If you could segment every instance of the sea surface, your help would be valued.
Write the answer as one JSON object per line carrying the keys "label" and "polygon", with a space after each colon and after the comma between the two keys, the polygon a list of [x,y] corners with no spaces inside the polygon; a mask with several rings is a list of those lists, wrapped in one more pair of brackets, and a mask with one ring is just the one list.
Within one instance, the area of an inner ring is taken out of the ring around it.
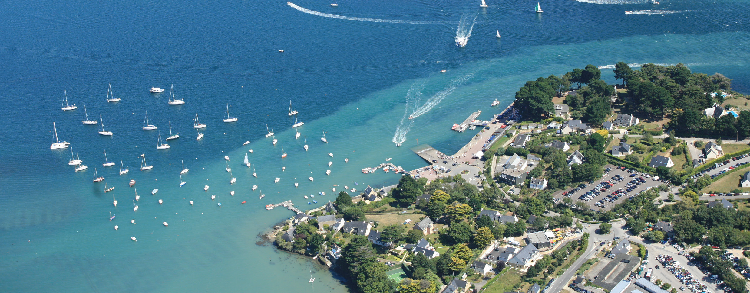
{"label": "sea surface", "polygon": [[[359,170],[389,161],[410,170],[426,164],[408,149],[425,143],[452,155],[477,132],[455,133],[449,128],[479,109],[484,120],[512,102],[515,91],[528,80],[565,72],[591,64],[602,67],[605,80],[615,82],[610,66],[621,60],[629,63],[686,64],[695,72],[722,73],[732,79],[735,90],[750,94],[750,4],[746,1],[662,1],[657,5],[644,1],[592,1],[542,0],[543,15],[532,12],[536,1],[487,1],[489,8],[479,9],[479,1],[293,1],[166,1],[0,1],[0,154],[0,292],[347,292],[345,285],[313,261],[258,244],[258,234],[293,214],[286,209],[264,210],[265,205],[290,199],[302,209],[313,208],[336,198],[332,189],[376,187],[395,184],[400,175],[380,172],[364,175]],[[61,140],[65,140],[90,169],[76,173],[68,163],[72,150],[51,151],[54,121]],[[83,126],[84,104],[91,119],[101,118],[114,137],[98,136],[99,126]],[[181,135],[168,150],[156,150],[157,138],[168,136],[170,130]],[[294,119],[287,115],[290,100],[304,123],[295,140]],[[195,115],[208,126],[200,142],[192,125]],[[95,170],[116,190],[104,194],[104,183],[92,183]],[[60,111],[64,93],[79,109],[69,112]],[[185,106],[168,106],[170,85],[176,97],[186,100]],[[105,102],[109,83],[119,103]],[[142,131],[145,115],[159,130]],[[455,36],[469,37],[465,48],[455,47]],[[223,123],[227,107],[237,123]],[[273,129],[278,144],[273,146],[265,128]],[[139,171],[143,154],[152,171]],[[168,89],[164,94],[149,94],[151,86]],[[103,167],[105,151],[115,167]],[[120,162],[131,171],[120,177]],[[499,108],[489,107],[494,98],[502,102]],[[241,164],[248,153],[251,169]],[[190,172],[179,177],[183,164]],[[329,143],[320,141],[324,132]]]}

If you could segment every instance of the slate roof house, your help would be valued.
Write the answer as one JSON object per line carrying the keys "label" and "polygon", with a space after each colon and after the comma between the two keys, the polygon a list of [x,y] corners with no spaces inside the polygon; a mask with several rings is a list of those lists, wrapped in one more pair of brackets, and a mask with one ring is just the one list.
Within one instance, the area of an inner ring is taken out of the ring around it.
{"label": "slate roof house", "polygon": [[415,223],[414,229],[421,231],[424,235],[429,235],[435,232],[434,224],[432,220],[428,217],[426,215],[426,217],[416,224]]}
{"label": "slate roof house", "polygon": [[625,128],[636,125],[639,123],[639,119],[634,117],[634,116],[627,114],[618,114],[616,118],[613,122],[614,125],[620,127],[625,127]]}
{"label": "slate roof house", "polygon": [[722,107],[719,105],[715,104],[714,106],[710,108],[704,109],[704,113],[708,118],[712,118],[716,119],[720,118],[720,117],[728,114],[726,110]]}
{"label": "slate roof house", "polygon": [[577,149],[574,153],[569,156],[568,155],[567,162],[569,166],[570,166],[574,164],[578,165],[583,163],[584,157]]}
{"label": "slate roof house", "polygon": [[381,233],[378,231],[371,231],[367,236],[369,241],[374,244],[377,245],[387,247],[389,247],[394,243],[390,242],[383,242],[381,239]]}
{"label": "slate roof house", "polygon": [[486,263],[480,261],[476,261],[472,264],[472,268],[478,273],[482,275],[485,275],[493,270],[492,266]]}
{"label": "slate roof house", "polygon": [[296,228],[295,226],[291,226],[282,236],[282,240],[283,239],[288,242],[293,242],[295,237],[295,233],[294,232]]}
{"label": "slate roof house", "polygon": [[549,238],[546,236],[544,231],[540,231],[540,232],[531,233],[527,234],[527,241],[528,243],[533,245],[538,249],[546,249],[551,247],[552,246]]}
{"label": "slate roof house", "polygon": [[487,260],[498,264],[498,267],[500,270],[500,266],[504,266],[516,253],[516,248],[511,246],[504,247],[495,247],[486,257]]}
{"label": "slate roof house", "polygon": [[480,212],[479,216],[485,215],[488,216],[491,220],[496,221],[502,223],[514,223],[518,221],[518,218],[515,216],[504,215],[499,212],[499,211],[488,209],[484,209]]}
{"label": "slate roof house", "polygon": [[663,156],[658,155],[653,157],[649,163],[648,166],[654,168],[663,167],[670,168],[674,166],[674,164],[671,158]]}
{"label": "slate roof house", "polygon": [[531,262],[538,257],[539,253],[538,249],[533,245],[529,244],[519,251],[514,257],[509,260],[507,264],[514,267],[519,268],[524,268],[530,265]]}
{"label": "slate roof house", "polygon": [[345,222],[342,228],[341,228],[343,232],[362,236],[366,236],[369,235],[372,226],[368,223],[363,221],[351,221],[349,222]]}
{"label": "slate roof house", "polygon": [[329,202],[325,205],[325,209],[327,213],[337,214],[337,211],[335,207],[334,203],[332,203],[329,199]]}
{"label": "slate roof house", "polygon": [[554,108],[555,116],[559,117],[568,118],[569,112],[569,106],[566,104],[554,104]]}
{"label": "slate roof house", "polygon": [[704,155],[706,159],[713,159],[718,158],[724,156],[723,148],[717,144],[713,142],[708,142],[705,146],[703,150]]}
{"label": "slate roof house", "polygon": [[461,280],[457,279],[453,279],[450,284],[446,286],[441,293],[465,293],[470,291],[470,284],[466,281]]}
{"label": "slate roof house", "polygon": [[673,224],[669,222],[662,221],[658,221],[655,226],[655,229],[659,230],[663,232],[667,235],[673,234],[674,230],[673,228]]}
{"label": "slate roof house", "polygon": [[614,146],[611,152],[613,156],[624,156],[632,153],[632,150],[630,145],[624,142],[621,142],[619,146]]}
{"label": "slate roof house", "polygon": [[434,248],[426,239],[422,238],[416,245],[412,245],[412,244],[406,246],[405,248],[415,253],[421,253],[427,257],[429,259],[431,259],[439,256],[440,254],[438,252],[434,250]]}
{"label": "slate roof house", "polygon": [[740,187],[750,187],[750,170],[743,175],[743,176],[740,182]]}
{"label": "slate roof house", "polygon": [[559,131],[559,133],[564,134],[569,134],[573,132],[579,132],[587,134],[593,132],[593,129],[584,123],[580,120],[571,120],[566,122],[565,122]]}
{"label": "slate roof house", "polygon": [[631,246],[629,240],[625,239],[616,244],[614,248],[612,249],[610,253],[614,255],[623,254],[627,254],[630,252]]}
{"label": "slate roof house", "polygon": [[317,217],[317,218],[319,229],[323,229],[325,225],[326,225],[330,227],[335,224],[337,220],[335,217],[335,215],[325,215],[327,216],[323,216]]}
{"label": "slate roof house", "polygon": [[432,194],[430,194],[426,193],[418,197],[417,198],[415,204],[419,205],[420,204],[425,204],[429,203],[430,199],[432,196]]}
{"label": "slate roof house", "polygon": [[528,134],[519,134],[514,140],[511,144],[511,146],[516,147],[525,147],[525,145],[530,139],[530,135]]}
{"label": "slate roof house", "polygon": [[708,207],[711,208],[717,207],[717,206],[721,207],[725,209],[732,209],[734,208],[733,204],[725,199],[720,200],[722,201],[712,201],[708,203]]}
{"label": "slate roof house", "polygon": [[553,141],[547,144],[545,144],[545,147],[550,147],[558,149],[563,151],[564,152],[568,151],[570,148],[570,146],[568,142],[563,142],[556,140]]}

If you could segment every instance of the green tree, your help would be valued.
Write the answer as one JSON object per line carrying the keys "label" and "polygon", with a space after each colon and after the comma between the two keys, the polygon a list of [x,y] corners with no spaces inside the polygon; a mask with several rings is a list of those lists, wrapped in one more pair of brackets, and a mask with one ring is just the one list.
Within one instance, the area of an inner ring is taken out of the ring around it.
{"label": "green tree", "polygon": [[474,235],[474,239],[473,244],[478,248],[483,248],[489,245],[495,237],[494,236],[490,229],[486,227],[482,227],[482,228],[477,229],[477,233]]}
{"label": "green tree", "polygon": [[365,263],[362,267],[362,269],[357,276],[356,283],[359,290],[364,293],[390,293],[394,291],[396,287],[395,282],[391,279],[390,279],[386,273],[388,271],[389,267],[382,263],[375,261]]}
{"label": "green tree", "polygon": [[344,219],[348,221],[363,221],[366,219],[364,213],[361,208],[357,207],[348,207],[343,211]]}
{"label": "green tree", "polygon": [[600,234],[609,234],[611,231],[612,225],[609,223],[602,223],[601,225],[600,223],[599,230]]}
{"label": "green tree", "polygon": [[554,113],[554,106],[552,102],[552,98],[556,93],[555,88],[543,81],[529,81],[515,94],[515,104],[520,113],[525,120],[539,121],[550,116],[551,113]]}
{"label": "green tree", "polygon": [[591,135],[590,134],[588,141],[588,146],[592,148],[599,152],[603,152],[606,142],[606,138],[599,134],[600,133],[595,133]]}
{"label": "green tree", "polygon": [[632,73],[632,69],[624,62],[618,62],[615,66],[614,72],[615,74],[615,79],[621,79],[623,82],[623,86],[625,85],[626,80],[631,73]]}
{"label": "green tree", "polygon": [[403,239],[408,243],[416,243],[424,237],[424,235],[422,231],[416,230],[412,229],[414,230],[409,230],[406,234],[405,238]]}
{"label": "green tree", "polygon": [[346,192],[345,191],[341,191],[337,197],[335,201],[336,206],[340,209],[353,205],[352,199],[350,195]]}
{"label": "green tree", "polygon": [[589,104],[586,108],[586,111],[583,117],[585,121],[593,125],[601,125],[609,116],[611,112],[611,108],[610,99],[607,97],[595,97]]}
{"label": "green tree", "polygon": [[581,78],[581,83],[589,84],[590,83],[595,80],[598,80],[601,76],[601,71],[595,66],[590,64],[585,67],[586,68],[582,71]]}
{"label": "green tree", "polygon": [[442,230],[445,233],[443,234],[446,239],[442,242],[453,244],[464,243],[468,243],[473,233],[472,234],[471,228],[467,222],[461,222],[451,225],[448,229]]}
{"label": "green tree", "polygon": [[461,203],[455,202],[445,208],[446,215],[450,223],[456,223],[465,219],[473,212],[472,208],[469,205]]}
{"label": "green tree", "polygon": [[644,238],[649,240],[653,242],[662,242],[660,241],[664,240],[664,233],[661,231],[656,230],[646,233],[646,234]]}
{"label": "green tree", "polygon": [[403,225],[395,224],[393,225],[389,225],[384,227],[380,237],[382,241],[386,243],[391,242],[395,242],[399,241],[403,238],[406,231],[405,227]]}
{"label": "green tree", "polygon": [[416,198],[420,195],[422,195],[422,191],[419,186],[416,180],[412,177],[407,175],[408,176],[402,176],[398,184],[393,191],[393,198],[403,207],[408,206],[415,202]]}
{"label": "green tree", "polygon": [[438,201],[430,201],[425,212],[430,218],[434,219],[438,219],[444,215],[446,209],[446,205],[444,202]]}

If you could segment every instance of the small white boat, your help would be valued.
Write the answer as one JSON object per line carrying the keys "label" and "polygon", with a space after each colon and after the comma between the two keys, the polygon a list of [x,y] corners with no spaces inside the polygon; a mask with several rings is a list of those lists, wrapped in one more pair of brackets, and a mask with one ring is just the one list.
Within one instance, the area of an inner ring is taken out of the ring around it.
{"label": "small white boat", "polygon": [[100,135],[107,136],[111,136],[114,134],[110,131],[106,131],[104,128],[104,124],[100,114],[101,128],[102,129],[98,132]]}
{"label": "small white boat", "polygon": [[345,158],[345,163],[348,163],[349,159],[347,158]]}
{"label": "small white boat", "polygon": [[171,147],[167,144],[162,142],[161,139],[160,133],[159,133],[157,145],[157,150],[165,150],[170,148]]}
{"label": "small white boat", "polygon": [[501,37],[500,32],[499,34],[499,30],[497,30],[496,33],[496,38],[500,39]]}
{"label": "small white boat", "polygon": [[246,152],[243,163],[248,167],[252,166],[251,165],[248,159],[248,156]]}
{"label": "small white boat", "polygon": [[243,147],[244,146],[251,143],[250,142],[250,141],[247,141],[243,143]]}
{"label": "small white boat", "polygon": [[325,132],[323,132],[323,136],[321,137],[321,141],[325,143],[328,143],[327,138],[326,140]]}
{"label": "small white boat", "polygon": [[235,177],[232,177],[230,181],[230,184],[235,184],[237,180]]}
{"label": "small white boat", "polygon": [[252,187],[252,191],[255,191],[257,189],[257,185],[253,185]]}
{"label": "small white boat", "polygon": [[543,11],[540,6],[540,3],[538,2],[535,8],[535,12],[538,13],[542,13]]}
{"label": "small white boat", "polygon": [[83,164],[79,165],[77,165],[79,166],[75,168],[75,172],[84,171],[88,169],[89,168],[85,165],[81,165]]}
{"label": "small white boat", "polygon": [[332,161],[329,161],[328,164],[329,168],[332,164]]}
{"label": "small white boat", "polygon": [[128,173],[130,169],[124,168],[123,162],[121,160],[121,167],[119,173],[120,175],[124,175]]}
{"label": "small white boat", "polygon": [[77,166],[81,164],[83,162],[80,159],[75,157],[73,153],[72,148],[71,149],[71,159],[68,163],[68,165],[73,166]]}
{"label": "small white boat", "polygon": [[189,169],[184,167],[184,160],[182,160],[182,164],[183,168],[180,173],[180,175],[181,175],[185,174],[189,172]]}
{"label": "small white boat", "polygon": [[356,192],[356,190],[357,189],[353,188],[351,190],[352,193]]}
{"label": "small white boat", "polygon": [[187,183],[183,181],[181,181],[179,187],[181,187],[185,185]]}
{"label": "small white boat", "polygon": [[386,158],[385,162],[386,160],[386,162],[391,160],[393,158]]}
{"label": "small white boat", "polygon": [[149,122],[147,114],[147,110],[146,113],[144,120],[144,126],[141,128],[144,130],[151,131],[149,130],[154,130],[159,129],[154,125],[149,123]]}
{"label": "small white boat", "polygon": [[137,194],[137,188],[133,189],[135,190],[135,201],[139,201],[140,197],[141,196]]}
{"label": "small white boat", "polygon": [[230,195],[233,196],[235,195],[235,191],[230,191]]}
{"label": "small white boat", "polygon": [[225,155],[224,158],[226,161],[230,161],[230,160],[229,156]]}
{"label": "small white boat", "polygon": [[223,122],[228,123],[236,122],[238,119],[235,117],[230,117],[228,109],[229,106],[228,103],[226,108],[227,110],[227,118],[223,119]]}
{"label": "small white boat", "polygon": [[306,151],[308,151],[309,147],[306,143],[303,147],[305,150]]}
{"label": "small white boat", "polygon": [[201,140],[204,136],[204,134],[200,132],[199,132],[197,136],[196,140]]}
{"label": "small white boat", "polygon": [[119,228],[118,224],[117,226],[116,224],[114,227],[115,230],[118,230]]}
{"label": "small white boat", "polygon": [[122,100],[119,98],[114,97],[113,92],[111,88],[111,84],[109,84],[109,88],[108,89],[106,101],[109,102],[118,102]]}
{"label": "small white boat", "polygon": [[284,172],[286,167],[284,165],[282,168],[282,172]]}
{"label": "small white boat", "polygon": [[211,200],[215,200],[216,196],[217,195],[211,195]]}
{"label": "small white boat", "polygon": [[178,139],[179,137],[179,133],[174,134],[172,133],[171,120],[169,123],[169,135],[166,140],[171,140]]}
{"label": "small white boat", "polygon": [[334,3],[330,4],[332,7],[338,7],[338,4]]}
{"label": "small white boat", "polygon": [[134,211],[137,211],[138,209],[138,205],[134,205]]}
{"label": "small white boat", "polygon": [[294,128],[300,127],[300,126],[304,125],[304,122],[298,122],[297,118],[295,118],[295,123],[291,126]]}
{"label": "small white boat", "polygon": [[253,153],[254,152],[253,149],[249,149],[248,151],[249,153]]}
{"label": "small white boat", "polygon": [[299,184],[300,183],[295,182],[294,184],[295,188],[297,188]]}
{"label": "small white boat", "polygon": [[[108,187],[106,181],[105,183],[105,187],[104,192],[106,193],[114,190],[115,188],[114,186],[110,187]],[[114,203],[116,207],[117,202],[116,199],[114,202]]]}
{"label": "small white boat", "polygon": [[96,183],[104,181],[104,177],[102,176],[98,176],[98,174],[96,168],[95,169],[95,173],[94,177],[93,182]]}
{"label": "small white boat", "polygon": [[151,93],[163,93],[165,90],[161,88],[156,87],[152,87],[150,90]]}
{"label": "small white boat", "polygon": [[108,159],[106,153],[106,149],[104,152],[105,159],[105,163],[103,163],[103,166],[106,167],[110,167],[115,165],[115,163],[113,162],[108,161]]}
{"label": "small white boat", "polygon": [[136,237],[131,237],[132,242],[133,241],[137,241]]}
{"label": "small white boat", "polygon": [[144,159],[142,159],[141,167],[141,171],[145,171],[153,169],[153,166],[147,164],[145,157],[145,154],[143,154],[140,156]]}
{"label": "small white boat", "polygon": [[116,208],[118,202],[117,201],[115,197],[114,196],[113,194],[113,204]]}
{"label": "small white boat", "polygon": [[67,96],[67,92],[65,90],[64,92],[64,96],[65,94],[63,106],[61,109],[64,111],[69,111],[77,109],[77,107],[75,104],[71,105],[68,102]]}
{"label": "small white boat", "polygon": [[320,195],[324,196],[327,194],[324,192],[320,192]]}
{"label": "small white boat", "polygon": [[205,185],[204,187],[204,191],[207,191],[209,189],[209,185]]}
{"label": "small white boat", "polygon": [[[286,158],[287,157],[287,153],[283,152],[283,149],[282,150],[283,154],[282,152],[281,158]],[[283,168],[285,168],[284,166]]]}
{"label": "small white boat", "polygon": [[153,194],[151,195],[154,195],[160,190],[156,189],[153,189],[151,193]]}
{"label": "small white boat", "polygon": [[292,102],[290,99],[289,110],[288,116],[292,116],[298,114],[298,111],[292,109]]}
{"label": "small white boat", "polygon": [[336,190],[336,189],[334,186],[332,189],[332,192],[335,192]]}
{"label": "small white boat", "polygon": [[274,183],[278,183],[280,180],[281,179],[277,177],[277,179],[276,177]]}
{"label": "small white boat", "polygon": [[163,224],[166,228],[168,225],[168,224],[165,220],[165,222],[163,222]]}
{"label": "small white boat", "polygon": [[277,145],[275,144],[279,141],[278,140],[274,138],[272,141],[272,144],[275,145]]}
{"label": "small white boat", "polygon": [[98,124],[98,121],[94,120],[89,120],[87,113],[87,110],[85,104],[84,105],[85,120],[84,120],[81,122],[85,125],[94,125]]}
{"label": "small white boat", "polygon": [[326,173],[325,171],[326,175],[330,175],[331,171],[332,170],[326,170]]}
{"label": "small white boat", "polygon": [[252,172],[253,177],[256,177],[257,179],[257,172],[256,174],[255,169],[253,169],[253,174]]}
{"label": "small white boat", "polygon": [[332,153],[328,153],[329,156],[332,157],[333,157],[333,154]]}
{"label": "small white boat", "polygon": [[137,182],[133,179],[132,178],[129,182],[129,187],[133,187],[136,183]]}
{"label": "small white boat", "polygon": [[307,178],[311,181],[315,180],[312,178],[314,177],[312,177]]}
{"label": "small white boat", "polygon": [[134,224],[136,224],[134,219],[131,219],[131,223]]}
{"label": "small white boat", "polygon": [[194,128],[197,129],[202,129],[206,128],[206,124],[201,124],[198,118],[198,114],[196,114],[194,121]]}
{"label": "small white boat", "polygon": [[192,207],[193,204],[193,201],[189,201],[189,203]]}
{"label": "small white boat", "polygon": [[267,133],[265,136],[266,138],[269,137],[273,136],[274,134],[275,133],[271,130],[269,130],[267,125],[266,123]]}
{"label": "small white boat", "polygon": [[296,134],[295,135],[295,139],[298,139],[301,135],[302,134],[295,129]]}
{"label": "small white boat", "polygon": [[496,98],[491,104],[491,107],[498,106],[500,103]]}
{"label": "small white boat", "polygon": [[53,126],[54,132],[55,142],[52,143],[50,149],[54,150],[57,149],[63,149],[68,147],[70,143],[63,141],[61,142],[58,137],[58,135],[56,129],[56,124],[57,123],[53,122]]}
{"label": "small white boat", "polygon": [[169,105],[181,105],[185,104],[185,103],[184,99],[176,99],[173,90],[173,83],[170,88],[170,98],[168,102]]}
{"label": "small white boat", "polygon": [[481,1],[480,7],[482,8],[486,8],[489,6],[484,2],[486,1],[482,0]]}
{"label": "small white boat", "polygon": [[308,199],[308,196],[306,195],[303,197],[306,199]]}
{"label": "small white boat", "polygon": [[161,199],[158,200],[159,204],[163,204],[163,200]]}

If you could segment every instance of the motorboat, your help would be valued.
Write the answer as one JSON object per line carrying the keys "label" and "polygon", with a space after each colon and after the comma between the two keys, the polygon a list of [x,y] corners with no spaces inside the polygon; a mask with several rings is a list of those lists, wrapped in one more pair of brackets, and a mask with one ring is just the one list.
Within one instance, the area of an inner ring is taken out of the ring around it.
{"label": "motorboat", "polygon": [[345,163],[348,163],[349,159],[347,158],[345,158]]}
{"label": "motorboat", "polygon": [[253,149],[249,149],[248,151],[249,153],[253,153],[254,152]]}
{"label": "motorboat", "polygon": [[150,131],[151,130],[155,130],[158,128],[154,125],[149,123],[149,122],[147,114],[147,110],[146,113],[144,121],[144,126],[141,128],[144,130]]}
{"label": "motorboat", "polygon": [[211,195],[211,200],[215,200],[216,196],[217,195]]}
{"label": "motorboat", "polygon": [[332,153],[328,153],[329,156],[332,157],[333,157],[333,154]]}
{"label": "motorboat", "polygon": [[296,189],[299,185],[299,183],[295,182],[294,185]]}
{"label": "motorboat", "polygon": [[118,202],[117,201],[115,197],[114,196],[113,194],[113,204],[116,208]]}
{"label": "motorboat", "polygon": [[273,145],[276,145],[278,141],[278,140],[274,138],[272,142]]}
{"label": "motorboat", "polygon": [[160,133],[159,133],[157,145],[157,150],[165,150],[170,148],[171,147],[167,144],[162,142],[161,139]]}
{"label": "motorboat", "polygon": [[273,205],[271,204],[269,204],[264,207],[268,210],[272,210],[273,209]]}
{"label": "motorboat", "polygon": [[168,225],[168,224],[165,220],[165,222],[163,222],[163,224],[166,228]]}
{"label": "motorboat", "polygon": [[174,134],[172,133],[171,120],[169,123],[169,136],[165,139],[167,140],[171,140],[178,139],[179,137],[179,133]]}
{"label": "motorboat", "polygon": [[176,99],[173,92],[173,83],[170,88],[170,98],[168,102],[169,105],[181,105],[185,104],[185,103],[184,99]]}
{"label": "motorboat", "polygon": [[114,97],[113,92],[111,88],[111,84],[109,84],[109,86],[106,99],[107,102],[118,102],[122,100],[119,98]]}
{"label": "motorboat", "polygon": [[251,143],[250,142],[250,141],[247,141],[243,143],[243,147],[244,146]]}
{"label": "motorboat", "polygon": [[102,119],[100,115],[101,126],[101,130],[98,132],[100,135],[107,136],[111,136],[114,134],[110,131],[108,131],[104,129],[104,124]]}
{"label": "motorboat", "polygon": [[134,237],[131,237],[132,242],[133,241],[137,241],[136,237],[132,236]]}
{"label": "motorboat", "polygon": [[229,105],[227,103],[226,110],[227,114],[227,118],[223,119],[223,122],[227,123],[236,122],[238,119],[235,117],[230,117],[228,109]]}
{"label": "motorboat", "polygon": [[[491,107],[494,107],[499,105],[501,103],[496,99],[491,103]],[[498,35],[499,37],[499,34]]]}
{"label": "motorboat", "polygon": [[333,7],[338,7],[338,4],[337,3],[336,3],[329,4]]}
{"label": "motorboat", "polygon": [[300,122],[296,119],[298,118],[295,118],[295,123],[291,126],[294,128],[300,127],[300,126],[304,125],[304,122]]}
{"label": "motorboat", "polygon": [[115,165],[115,163],[113,162],[108,161],[108,159],[106,153],[106,149],[104,152],[105,159],[105,163],[103,163],[103,166],[106,167],[110,167]]}
{"label": "motorboat", "polygon": [[306,151],[308,151],[309,147],[306,143],[303,147],[305,150]]}
{"label": "motorboat", "polygon": [[56,130],[56,124],[57,123],[53,122],[53,126],[54,132],[55,142],[52,143],[50,149],[54,150],[57,149],[63,149],[68,147],[70,143],[69,143],[65,141],[60,141]]}
{"label": "motorboat", "polygon": [[280,178],[276,177],[274,181],[274,183],[278,183],[280,180]]}
{"label": "motorboat", "polygon": [[75,172],[84,171],[88,169],[89,168],[85,165],[81,164],[82,165],[79,165],[75,168]]}
{"label": "motorboat", "polygon": [[314,177],[312,177],[307,178],[311,181],[315,180],[312,178]]}
{"label": "motorboat", "polygon": [[206,128],[206,124],[201,124],[198,118],[198,114],[196,114],[194,121],[194,128],[197,129],[202,129]]}
{"label": "motorboat", "polygon": [[116,224],[114,227],[115,230],[118,230],[119,228],[118,224],[117,226]]}
{"label": "motorboat", "polygon": [[496,38],[500,39],[501,37],[500,32],[499,34],[499,30],[497,30],[496,33]]}
{"label": "motorboat", "polygon": [[65,90],[64,92],[64,101],[63,106],[61,109],[64,111],[71,111],[77,109],[77,107],[75,104],[71,105],[68,102],[67,96],[67,92]]}
{"label": "motorboat", "polygon": [[163,200],[161,199],[158,200],[158,201],[160,205],[163,204]]}
{"label": "motorboat", "polygon": [[257,178],[257,172],[256,174],[255,170],[254,168],[252,175],[252,176]]}
{"label": "motorboat", "polygon": [[138,210],[138,205],[134,205],[134,212]]}
{"label": "motorboat", "polygon": [[225,155],[224,158],[226,161],[229,161],[230,159],[228,155]]}
{"label": "motorboat", "polygon": [[231,190],[233,191],[230,191],[230,195],[233,196],[235,195],[235,191]]}
{"label": "motorboat", "polygon": [[257,185],[253,185],[252,187],[252,191],[255,191],[257,189]]}
{"label": "motorboat", "polygon": [[132,187],[136,184],[136,181],[133,179],[132,178],[129,182],[129,186]]}
{"label": "motorboat", "polygon": [[230,184],[235,184],[237,180],[235,177],[232,177],[230,181]]}
{"label": "motorboat", "polygon": [[98,121],[94,120],[89,120],[87,113],[87,110],[85,104],[84,105],[85,120],[84,120],[81,122],[85,125],[94,125],[98,124]]}
{"label": "motorboat", "polygon": [[282,166],[282,172],[284,172],[286,168],[285,166]]}
{"label": "motorboat", "polygon": [[121,167],[119,173],[120,175],[124,175],[128,173],[130,169],[124,168],[123,162],[121,160]]}
{"label": "motorboat", "polygon": [[301,135],[302,134],[295,129],[296,134],[295,135],[295,139],[298,139]]}
{"label": "motorboat", "polygon": [[209,185],[205,185],[204,187],[204,191],[207,191],[209,189]]}
{"label": "motorboat", "polygon": [[196,140],[200,141],[204,136],[204,134],[200,132],[199,132],[197,136]]}
{"label": "motorboat", "polygon": [[151,193],[153,195],[155,195],[158,191],[158,189],[153,189]]}
{"label": "motorboat", "polygon": [[332,170],[326,170],[326,173],[325,171],[326,175],[330,175],[331,171]]}
{"label": "motorboat", "polygon": [[150,90],[151,93],[163,93],[165,90],[161,88],[156,87],[152,87]]}
{"label": "motorboat", "polygon": [[287,157],[287,153],[283,152],[283,149],[282,150],[283,154],[282,152],[281,158],[286,158]]}
{"label": "motorboat", "polygon": [[192,207],[193,204],[193,201],[189,201],[189,203]]}
{"label": "motorboat", "polygon": [[328,164],[329,168],[332,164],[332,161],[329,161]]}
{"label": "motorboat", "polygon": [[259,197],[259,199],[261,199],[265,197],[265,194],[261,193]]}
{"label": "motorboat", "polygon": [[137,194],[137,188],[134,189],[135,193],[135,201],[139,201],[140,197],[141,196]]}
{"label": "motorboat", "polygon": [[179,187],[183,187],[186,183],[187,182],[181,181]]}

